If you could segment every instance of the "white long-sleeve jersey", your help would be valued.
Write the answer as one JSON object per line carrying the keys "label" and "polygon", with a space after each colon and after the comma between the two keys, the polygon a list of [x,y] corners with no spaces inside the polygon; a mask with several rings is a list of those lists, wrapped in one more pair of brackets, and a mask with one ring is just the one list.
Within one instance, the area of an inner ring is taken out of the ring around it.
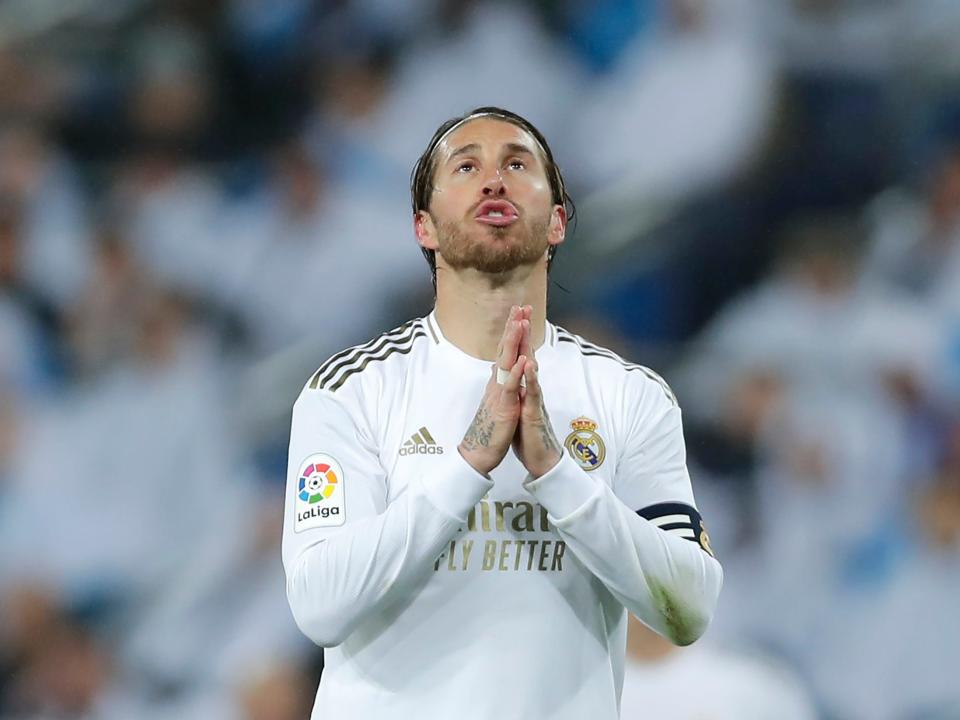
{"label": "white long-sleeve jersey", "polygon": [[294,405],[282,546],[289,603],[300,629],[326,651],[313,720],[394,720],[453,717],[482,720],[615,720],[625,667],[626,609],[678,644],[688,644],[702,634],[712,615],[723,578],[695,505],[686,464],[680,412],[671,390],[658,376],[547,322],[545,343],[536,352],[548,416],[567,451],[557,467],[533,481],[511,451],[488,478],[474,471],[456,449],[475,413],[492,369],[490,363],[467,355],[443,338],[433,314],[331,357],[313,376]]}

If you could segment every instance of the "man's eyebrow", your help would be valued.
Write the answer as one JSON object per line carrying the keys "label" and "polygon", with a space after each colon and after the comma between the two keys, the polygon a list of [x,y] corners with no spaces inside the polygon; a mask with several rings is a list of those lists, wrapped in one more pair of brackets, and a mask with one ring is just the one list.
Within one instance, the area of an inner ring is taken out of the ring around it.
{"label": "man's eyebrow", "polygon": [[[453,151],[446,161],[448,163],[462,155],[478,152],[481,146],[477,143],[470,143]],[[512,155],[523,154],[534,155],[535,153],[528,146],[521,143],[510,142],[504,146],[507,153]]]}
{"label": "man's eyebrow", "polygon": [[461,155],[473,153],[479,150],[480,148],[479,144],[475,143],[471,143],[461,147],[456,150],[448,157],[446,162],[450,162],[455,158]]}
{"label": "man's eyebrow", "polygon": [[534,155],[534,152],[527,146],[523,144],[519,143],[509,143],[505,146],[509,154],[525,154]]}

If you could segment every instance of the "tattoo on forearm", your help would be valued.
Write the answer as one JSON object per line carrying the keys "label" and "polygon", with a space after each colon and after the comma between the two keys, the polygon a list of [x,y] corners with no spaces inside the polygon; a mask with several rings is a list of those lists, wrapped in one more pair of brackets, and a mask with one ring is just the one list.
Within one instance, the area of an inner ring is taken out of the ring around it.
{"label": "tattoo on forearm", "polygon": [[477,412],[463,439],[463,445],[466,450],[474,450],[480,447],[489,447],[494,427],[494,421],[488,417],[489,413],[485,407],[481,406]]}
{"label": "tattoo on forearm", "polygon": [[545,405],[541,401],[541,410],[543,421],[539,428],[544,445],[550,450],[554,450],[562,452],[558,442],[553,431]]}
{"label": "tattoo on forearm", "polygon": [[550,450],[559,450],[559,446],[550,427],[545,424],[540,426],[541,437],[546,448]]}

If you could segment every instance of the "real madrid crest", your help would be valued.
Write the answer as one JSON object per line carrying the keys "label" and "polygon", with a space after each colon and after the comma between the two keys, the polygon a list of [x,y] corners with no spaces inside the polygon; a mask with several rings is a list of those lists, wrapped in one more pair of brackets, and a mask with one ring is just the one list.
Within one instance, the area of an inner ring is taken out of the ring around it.
{"label": "real madrid crest", "polygon": [[569,423],[574,430],[565,438],[564,445],[571,455],[584,470],[589,471],[597,469],[604,461],[606,452],[605,445],[601,437],[595,431],[599,424],[582,415]]}

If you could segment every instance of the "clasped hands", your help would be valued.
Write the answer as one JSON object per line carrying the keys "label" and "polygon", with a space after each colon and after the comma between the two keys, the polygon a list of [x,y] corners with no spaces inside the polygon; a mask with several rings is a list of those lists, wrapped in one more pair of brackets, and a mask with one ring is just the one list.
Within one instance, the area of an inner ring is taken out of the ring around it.
{"label": "clasped hands", "polygon": [[[539,478],[555,466],[562,457],[562,450],[550,424],[538,378],[538,366],[530,340],[530,321],[532,306],[511,307],[498,349],[498,358],[493,367],[478,410],[458,449],[467,462],[479,472],[485,475],[498,466],[512,445],[517,457],[533,478]],[[498,383],[498,369],[502,370],[502,384]]]}

